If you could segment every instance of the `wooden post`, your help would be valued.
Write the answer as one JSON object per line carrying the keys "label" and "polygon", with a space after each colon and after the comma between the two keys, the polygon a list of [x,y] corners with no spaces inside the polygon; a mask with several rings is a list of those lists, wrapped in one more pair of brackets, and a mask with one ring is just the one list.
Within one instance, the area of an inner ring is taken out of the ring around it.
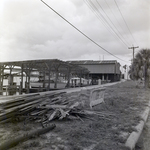
{"label": "wooden post", "polygon": [[23,71],[24,67],[22,63],[21,68],[21,76],[20,89],[20,94],[22,94],[23,88]]}
{"label": "wooden post", "polygon": [[88,79],[87,85],[89,85],[89,72],[87,75],[87,81]]}
{"label": "wooden post", "polygon": [[6,97],[8,94],[8,86],[6,86]]}
{"label": "wooden post", "polygon": [[44,128],[38,129],[36,129],[27,133],[26,133],[23,135],[11,138],[11,139],[4,141],[6,142],[1,143],[0,148],[0,150],[7,150],[15,146],[20,143],[30,139],[34,137],[36,137],[42,134],[44,134],[54,129],[56,126],[57,125],[53,124],[49,126]]}
{"label": "wooden post", "polygon": [[44,69],[43,74],[43,88],[45,88],[45,78],[46,74]]}
{"label": "wooden post", "polygon": [[73,83],[73,78],[71,81],[71,86],[74,87],[75,85],[74,81]]}
{"label": "wooden post", "polygon": [[104,81],[104,73],[102,76],[102,81]]}
{"label": "wooden post", "polygon": [[67,74],[67,81],[68,79],[66,87],[70,87],[70,78],[71,68],[69,66],[67,70],[68,71]]}
{"label": "wooden post", "polygon": [[29,67],[28,74],[28,78],[27,89],[27,93],[31,92],[30,91],[30,77],[31,69]]}
{"label": "wooden post", "polygon": [[82,80],[81,82],[82,78],[81,80],[82,75],[81,77],[82,74],[82,70],[80,73],[80,88],[82,84]]}
{"label": "wooden post", "polygon": [[54,87],[56,90],[57,86],[58,74],[58,70],[56,70],[55,75],[55,82]]}
{"label": "wooden post", "polygon": [[48,92],[50,89],[50,67],[48,70]]}
{"label": "wooden post", "polygon": [[2,88],[2,94],[3,92],[3,87],[4,75],[4,71],[5,67],[3,65],[2,74],[2,80],[1,84]]}
{"label": "wooden post", "polygon": [[[134,47],[133,45],[132,47],[128,47],[128,49],[132,49],[133,51],[133,61],[134,61],[134,50],[137,48],[139,48],[139,46]],[[133,63],[133,62],[132,62],[132,63]]]}
{"label": "wooden post", "polygon": [[12,68],[10,66],[10,71],[9,80],[9,84],[10,86],[13,85],[13,79],[12,72]]}
{"label": "wooden post", "polygon": [[2,81],[2,67],[0,65],[0,95],[3,93],[2,90],[3,92],[2,88],[3,90]]}
{"label": "wooden post", "polygon": [[25,90],[27,87],[28,77],[26,72],[26,77],[25,86]]}
{"label": "wooden post", "polygon": [[48,90],[49,92],[50,88],[50,76],[51,68],[51,64],[45,63],[46,68],[47,66],[48,74],[48,85],[46,90]]}
{"label": "wooden post", "polygon": [[115,61],[114,72],[114,83],[116,80],[116,67],[117,63]]}
{"label": "wooden post", "polygon": [[108,75],[107,73],[106,80],[108,83]]}

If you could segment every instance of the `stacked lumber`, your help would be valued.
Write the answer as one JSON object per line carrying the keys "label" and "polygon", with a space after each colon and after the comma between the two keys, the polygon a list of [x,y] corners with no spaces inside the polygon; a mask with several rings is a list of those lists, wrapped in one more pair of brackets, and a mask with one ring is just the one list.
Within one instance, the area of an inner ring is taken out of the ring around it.
{"label": "stacked lumber", "polygon": [[[57,119],[61,120],[62,119],[70,117],[71,118],[72,116],[84,121],[80,118],[84,117],[85,118],[89,118],[90,115],[97,115],[101,117],[103,117],[103,115],[97,112],[90,112],[85,110],[84,105],[83,98],[82,100],[81,94],[76,94],[78,93],[71,94],[71,95],[63,91],[54,91],[54,92],[42,94],[37,94],[18,96],[14,96],[9,99],[5,98],[0,98],[0,123],[4,123],[16,121],[24,121],[24,124],[28,122],[33,121],[41,123],[43,127],[49,123],[51,121]],[[89,101],[88,97],[86,101]]]}
{"label": "stacked lumber", "polygon": [[37,94],[21,96],[11,97],[11,99],[5,99],[3,96],[3,100],[1,97],[2,100],[0,100],[0,123],[3,123],[11,121],[15,119],[20,116],[24,115],[29,115],[29,113],[34,112],[36,110],[38,115],[39,114],[40,114],[42,109],[39,108],[40,105],[43,106],[47,104],[54,103],[53,101],[56,101],[57,104],[60,101],[59,98],[61,95],[65,93],[66,92],[54,92],[52,93],[43,95]]}
{"label": "stacked lumber", "polygon": [[12,97],[11,99],[6,99],[0,100],[0,123],[3,123],[15,121],[20,121],[24,120],[25,122],[32,121],[41,122],[42,124],[46,124],[51,121],[55,119],[62,119],[67,117],[70,115],[77,116],[75,117],[83,116],[83,114],[78,111],[82,111],[83,105],[82,107],[82,102],[77,102],[76,99],[78,99],[78,95],[71,97],[65,92],[51,92],[53,93],[43,94],[44,95],[37,94],[33,94],[29,96],[28,95]]}

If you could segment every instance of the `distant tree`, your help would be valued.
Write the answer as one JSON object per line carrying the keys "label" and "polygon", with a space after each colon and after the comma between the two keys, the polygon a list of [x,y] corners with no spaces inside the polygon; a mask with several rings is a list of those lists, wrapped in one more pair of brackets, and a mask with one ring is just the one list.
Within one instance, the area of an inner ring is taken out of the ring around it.
{"label": "distant tree", "polygon": [[145,88],[150,87],[150,49],[143,49],[139,51],[136,55],[133,61],[132,60],[132,65],[130,66],[129,73],[131,79],[133,80],[137,80],[139,79],[144,80],[144,84]]}

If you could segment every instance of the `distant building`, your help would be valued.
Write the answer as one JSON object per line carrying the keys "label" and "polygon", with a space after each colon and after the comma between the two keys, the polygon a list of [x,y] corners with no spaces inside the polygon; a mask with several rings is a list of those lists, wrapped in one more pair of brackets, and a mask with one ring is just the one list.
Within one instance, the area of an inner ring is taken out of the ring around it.
{"label": "distant building", "polygon": [[120,65],[116,60],[110,60],[100,61],[86,60],[82,60],[80,61],[67,61],[70,63],[78,65],[82,67],[83,67],[87,68],[90,72],[89,76],[92,80],[94,83],[95,85],[97,81],[99,79],[103,80],[101,81],[103,82],[111,82],[120,81],[121,76]]}

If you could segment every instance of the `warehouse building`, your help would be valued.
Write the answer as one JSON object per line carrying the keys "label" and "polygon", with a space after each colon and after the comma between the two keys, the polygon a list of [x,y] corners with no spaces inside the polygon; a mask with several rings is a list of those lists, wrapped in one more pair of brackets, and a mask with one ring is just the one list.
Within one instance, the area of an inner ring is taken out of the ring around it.
{"label": "warehouse building", "polygon": [[82,67],[84,67],[88,69],[90,71],[89,76],[92,80],[93,85],[94,84],[98,84],[95,82],[98,82],[98,79],[101,79],[102,82],[111,82],[120,81],[121,76],[120,65],[116,60],[107,60],[101,61],[85,60],[82,60],[78,61],[68,61],[69,63],[78,65]]}

